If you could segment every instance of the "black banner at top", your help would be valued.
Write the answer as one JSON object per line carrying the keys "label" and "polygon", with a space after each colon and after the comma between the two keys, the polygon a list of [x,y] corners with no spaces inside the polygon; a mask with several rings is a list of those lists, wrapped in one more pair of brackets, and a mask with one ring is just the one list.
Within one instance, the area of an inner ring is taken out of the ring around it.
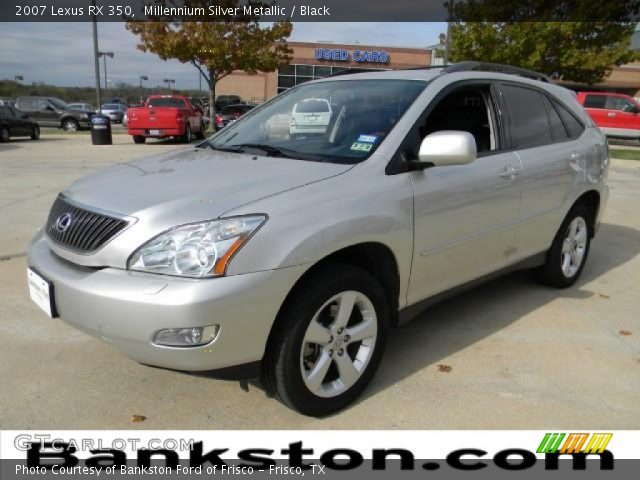
{"label": "black banner at top", "polygon": [[486,22],[639,22],[640,0],[415,0],[274,0],[270,1],[244,0],[1,0],[0,5],[0,22],[75,22],[90,21],[94,18],[101,22],[142,21],[166,21],[181,22],[196,21],[229,22],[258,21],[269,22],[289,20],[296,22],[440,22],[445,21]]}

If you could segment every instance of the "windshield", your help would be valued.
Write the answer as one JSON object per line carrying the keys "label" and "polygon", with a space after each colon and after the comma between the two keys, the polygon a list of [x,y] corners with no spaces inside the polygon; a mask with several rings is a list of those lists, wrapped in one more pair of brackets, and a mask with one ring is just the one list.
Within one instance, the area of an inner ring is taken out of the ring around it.
{"label": "windshield", "polygon": [[359,163],[371,155],[426,86],[428,82],[416,80],[385,80],[339,80],[306,84],[287,91],[266,104],[251,111],[210,139],[208,145],[215,149],[240,152],[251,151],[264,151],[267,155],[326,162],[352,164]]}
{"label": "windshield", "polygon": [[186,105],[183,99],[175,98],[152,98],[148,100],[147,107],[166,107],[181,108],[185,108]]}
{"label": "windshield", "polygon": [[68,108],[68,105],[62,100],[54,97],[50,97],[49,99],[48,97],[49,102],[55,106],[53,107],[60,109],[64,109]]}

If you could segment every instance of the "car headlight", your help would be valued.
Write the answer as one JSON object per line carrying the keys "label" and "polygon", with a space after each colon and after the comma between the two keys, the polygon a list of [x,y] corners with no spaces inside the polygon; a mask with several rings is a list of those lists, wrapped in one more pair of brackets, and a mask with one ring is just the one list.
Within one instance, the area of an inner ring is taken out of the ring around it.
{"label": "car headlight", "polygon": [[251,215],[186,225],[174,228],[152,239],[135,251],[128,261],[128,268],[132,270],[191,277],[212,277],[224,275],[228,264],[233,256],[264,223],[267,219],[266,215]]}
{"label": "car headlight", "polygon": [[89,117],[90,116],[86,113],[82,113],[80,116],[80,118],[84,119],[88,119]]}

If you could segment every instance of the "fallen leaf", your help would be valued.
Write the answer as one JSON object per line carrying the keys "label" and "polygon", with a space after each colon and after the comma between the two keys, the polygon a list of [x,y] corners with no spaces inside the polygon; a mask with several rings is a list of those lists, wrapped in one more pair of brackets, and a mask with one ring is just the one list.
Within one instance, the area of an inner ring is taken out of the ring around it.
{"label": "fallen leaf", "polygon": [[606,299],[610,299],[611,297],[609,295],[600,293],[599,296],[602,298]]}
{"label": "fallen leaf", "polygon": [[135,423],[139,423],[144,421],[146,420],[146,416],[134,414],[131,419],[131,422]]}
{"label": "fallen leaf", "polygon": [[628,336],[632,335],[632,332],[624,330],[620,330],[619,333],[619,334],[624,336]]}
{"label": "fallen leaf", "polygon": [[452,367],[449,365],[444,364],[440,364],[437,366],[439,372],[448,373],[452,370]]}

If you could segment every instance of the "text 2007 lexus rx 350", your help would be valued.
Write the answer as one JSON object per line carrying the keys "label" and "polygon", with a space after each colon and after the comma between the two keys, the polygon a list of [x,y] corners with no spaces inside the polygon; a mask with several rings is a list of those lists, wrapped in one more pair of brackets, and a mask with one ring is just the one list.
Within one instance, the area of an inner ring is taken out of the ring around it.
{"label": "text 2007 lexus rx 350", "polygon": [[[257,366],[265,388],[287,405],[307,415],[322,416],[347,406],[364,390],[381,361],[388,330],[411,317],[429,298],[502,270],[535,267],[540,281],[557,288],[572,286],[582,271],[607,200],[608,147],[605,138],[569,92],[534,72],[467,62],[439,69],[358,73],[309,82],[284,92],[195,147],[111,167],[81,179],[59,194],[44,226],[30,243],[28,276],[31,296],[47,313],[107,342],[142,364],[187,371],[204,371]],[[330,117],[310,133],[291,135],[292,107],[313,99],[331,104]]]}

